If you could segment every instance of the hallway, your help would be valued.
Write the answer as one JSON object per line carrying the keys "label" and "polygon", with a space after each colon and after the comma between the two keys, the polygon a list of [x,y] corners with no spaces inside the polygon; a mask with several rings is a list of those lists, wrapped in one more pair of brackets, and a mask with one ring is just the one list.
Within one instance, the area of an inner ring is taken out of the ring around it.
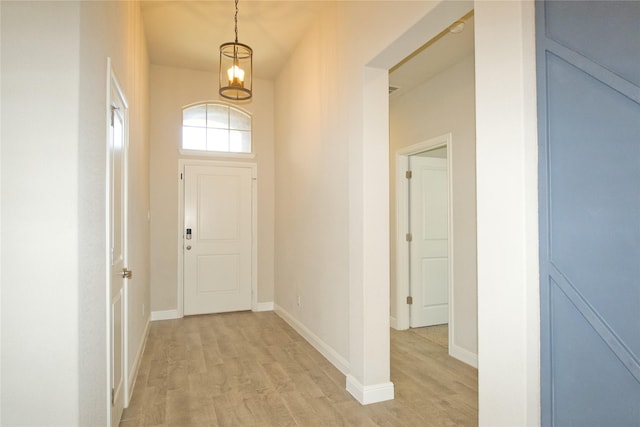
{"label": "hallway", "polygon": [[224,314],[187,317],[179,320],[152,322],[130,406],[123,414],[121,426],[201,426],[253,425],[270,426],[363,425],[416,426],[477,425],[477,370],[448,356],[445,347],[413,331],[391,331],[391,378],[395,385],[396,400],[361,407],[345,389],[345,377],[281,319],[272,312],[240,312]]}

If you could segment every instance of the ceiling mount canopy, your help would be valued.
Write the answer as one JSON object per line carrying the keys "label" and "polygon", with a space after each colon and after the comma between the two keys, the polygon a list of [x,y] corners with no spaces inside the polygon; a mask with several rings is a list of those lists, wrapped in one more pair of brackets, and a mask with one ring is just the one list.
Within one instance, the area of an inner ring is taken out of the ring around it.
{"label": "ceiling mount canopy", "polygon": [[229,42],[225,43],[220,46],[219,87],[219,94],[224,98],[236,101],[242,101],[252,98],[252,50],[248,45],[238,42],[238,0],[235,0],[235,42]]}

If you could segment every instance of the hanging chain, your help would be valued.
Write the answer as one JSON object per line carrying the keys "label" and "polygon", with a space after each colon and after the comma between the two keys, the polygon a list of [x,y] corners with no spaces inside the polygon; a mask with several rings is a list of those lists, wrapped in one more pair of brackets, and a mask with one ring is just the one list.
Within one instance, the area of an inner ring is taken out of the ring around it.
{"label": "hanging chain", "polygon": [[235,43],[238,43],[238,4],[239,0],[235,0]]}

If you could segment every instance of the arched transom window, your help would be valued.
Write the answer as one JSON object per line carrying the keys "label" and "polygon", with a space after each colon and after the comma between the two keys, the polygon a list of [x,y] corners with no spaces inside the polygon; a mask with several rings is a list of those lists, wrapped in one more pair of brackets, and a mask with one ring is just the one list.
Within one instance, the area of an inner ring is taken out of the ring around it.
{"label": "arched transom window", "polygon": [[203,103],[186,107],[183,110],[182,145],[182,149],[213,152],[236,153],[252,153],[252,119],[249,113],[229,105],[221,103]]}

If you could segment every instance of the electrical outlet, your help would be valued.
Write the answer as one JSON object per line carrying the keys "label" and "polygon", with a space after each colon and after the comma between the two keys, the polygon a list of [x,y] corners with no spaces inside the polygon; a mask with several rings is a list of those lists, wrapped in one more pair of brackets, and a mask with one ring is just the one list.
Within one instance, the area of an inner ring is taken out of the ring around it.
{"label": "electrical outlet", "polygon": [[297,305],[300,306],[301,306],[301,298],[298,294],[297,299]]}

